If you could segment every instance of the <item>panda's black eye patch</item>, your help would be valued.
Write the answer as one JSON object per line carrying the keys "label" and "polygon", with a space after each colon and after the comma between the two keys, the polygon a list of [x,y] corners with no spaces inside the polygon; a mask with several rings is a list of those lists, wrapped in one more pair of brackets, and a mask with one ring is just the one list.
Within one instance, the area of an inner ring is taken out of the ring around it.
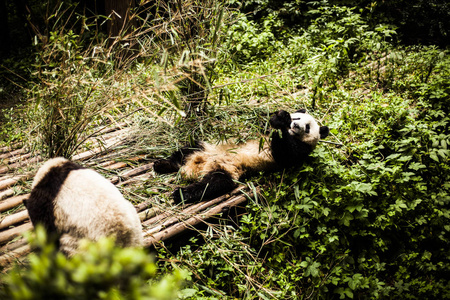
{"label": "panda's black eye patch", "polygon": [[310,125],[308,124],[306,124],[305,129],[305,133],[309,133],[310,131]]}
{"label": "panda's black eye patch", "polygon": [[293,122],[294,121],[302,119],[299,117],[297,118],[292,118]]}

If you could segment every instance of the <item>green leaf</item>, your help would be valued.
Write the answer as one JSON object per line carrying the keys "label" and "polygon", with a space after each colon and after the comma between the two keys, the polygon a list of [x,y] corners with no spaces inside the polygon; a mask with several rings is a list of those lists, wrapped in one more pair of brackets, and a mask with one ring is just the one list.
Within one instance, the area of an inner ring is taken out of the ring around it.
{"label": "green leaf", "polygon": [[437,162],[439,162],[439,157],[437,155],[436,151],[434,151],[430,153],[430,158]]}

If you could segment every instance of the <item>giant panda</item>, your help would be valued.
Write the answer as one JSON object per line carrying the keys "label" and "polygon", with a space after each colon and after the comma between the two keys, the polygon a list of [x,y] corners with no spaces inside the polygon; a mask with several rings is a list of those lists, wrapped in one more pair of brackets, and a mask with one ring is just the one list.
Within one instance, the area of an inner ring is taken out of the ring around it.
{"label": "giant panda", "polygon": [[223,143],[217,144],[212,144],[204,142],[197,142],[192,146],[186,146],[173,153],[168,159],[162,159],[154,162],[154,172],[159,173],[168,173],[180,171],[183,178],[190,180],[200,180],[189,185],[175,190],[173,196],[176,203],[185,202],[193,202],[211,199],[229,192],[236,187],[236,181],[244,175],[250,172],[272,170],[301,165],[316,146],[319,140],[328,136],[330,129],[326,126],[319,126],[315,119],[303,109],[290,114],[282,109],[271,115],[269,122],[273,129],[269,143],[261,147],[260,140],[252,140],[242,144]]}
{"label": "giant panda", "polygon": [[50,239],[56,241],[61,251],[69,257],[77,252],[79,240],[84,239],[95,241],[102,237],[115,236],[117,246],[139,246],[143,244],[143,235],[140,220],[134,206],[124,198],[117,188],[108,180],[93,170],[84,168],[77,164],[64,158],[53,158],[44,163],[35,175],[30,196],[24,202],[33,225],[42,224],[46,230]]}

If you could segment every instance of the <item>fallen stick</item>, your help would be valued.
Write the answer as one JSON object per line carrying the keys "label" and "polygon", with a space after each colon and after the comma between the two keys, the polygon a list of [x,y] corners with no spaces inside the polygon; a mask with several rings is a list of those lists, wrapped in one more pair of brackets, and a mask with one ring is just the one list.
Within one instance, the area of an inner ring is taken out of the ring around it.
{"label": "fallen stick", "polygon": [[24,221],[28,219],[28,212],[27,210],[23,210],[19,212],[5,217],[1,220],[0,221],[0,229],[4,229],[16,224]]}
{"label": "fallen stick", "polygon": [[8,161],[9,164],[19,161],[25,160],[30,158],[32,155],[32,153],[27,153],[23,155],[19,155],[9,158]]}
{"label": "fallen stick", "polygon": [[125,172],[117,176],[111,177],[110,180],[113,184],[117,184],[121,179],[128,179],[128,178],[143,174],[144,173],[153,168],[153,163],[151,163],[142,166]]}
{"label": "fallen stick", "polygon": [[0,167],[0,174],[3,174],[8,172],[11,170],[13,170],[23,166],[27,166],[27,165],[39,162],[43,159],[42,158],[38,156],[34,157],[33,157],[24,161],[20,161],[15,163]]}
{"label": "fallen stick", "polygon": [[0,213],[6,211],[15,207],[21,204],[22,204],[23,200],[28,198],[30,194],[25,194],[17,196],[1,201],[0,202]]}
{"label": "fallen stick", "polygon": [[212,208],[206,212],[202,214],[194,216],[180,223],[171,226],[164,230],[145,238],[144,239],[144,247],[155,246],[158,242],[163,241],[176,235],[189,228],[199,224],[201,222],[212,217],[213,216],[219,214],[226,207],[234,207],[248,200],[244,194],[240,196],[236,196]]}
{"label": "fallen stick", "polygon": [[28,240],[25,238],[23,237],[18,240],[14,242],[10,243],[8,243],[0,248],[0,254],[4,254],[14,250],[18,248],[28,244]]}
{"label": "fallen stick", "polygon": [[0,266],[4,266],[7,265],[31,252],[31,248],[29,245],[25,245],[21,247],[9,252],[8,253],[1,256],[0,257]]}
{"label": "fallen stick", "polygon": [[33,176],[30,174],[26,174],[28,175],[20,175],[0,181],[0,190],[3,190],[8,188],[22,180],[27,180],[31,178]]}
{"label": "fallen stick", "polygon": [[25,224],[0,232],[0,244],[2,244],[15,238],[22,234],[26,231],[31,230],[33,227],[31,223],[25,223]]}
{"label": "fallen stick", "polygon": [[138,156],[126,159],[126,161],[116,162],[106,167],[103,167],[109,170],[113,170],[122,168],[127,167],[130,163],[131,162],[138,162],[145,158],[145,155],[142,155]]}
{"label": "fallen stick", "polygon": [[72,157],[72,160],[77,160],[82,161],[92,157],[101,153],[107,152],[112,146],[116,146],[120,145],[124,143],[123,139],[119,138],[113,138],[105,141],[104,144],[76,155]]}
{"label": "fallen stick", "polygon": [[[9,158],[9,157],[21,154],[26,152],[26,150],[25,148],[21,148],[16,150],[11,151],[7,149],[6,150],[4,146],[3,148],[0,148],[0,153],[2,153],[4,154],[0,154],[0,160],[3,159]],[[6,153],[4,153],[6,151],[10,151]]]}
{"label": "fallen stick", "polygon": [[154,207],[149,209],[148,209],[139,213],[138,214],[141,222],[142,222],[157,215],[160,211],[161,213],[161,209],[156,207]]}
{"label": "fallen stick", "polygon": [[214,205],[223,201],[224,199],[236,194],[242,190],[245,187],[243,186],[237,188],[228,194],[219,197],[211,200],[198,203],[188,207],[179,213],[174,213],[172,217],[169,218],[159,225],[146,230],[143,235],[152,234],[172,225],[173,224],[184,220],[201,211],[205,210],[210,207]]}
{"label": "fallen stick", "polygon": [[11,189],[8,189],[4,191],[0,192],[0,200],[2,200],[14,195],[15,191],[13,188],[9,188]]}

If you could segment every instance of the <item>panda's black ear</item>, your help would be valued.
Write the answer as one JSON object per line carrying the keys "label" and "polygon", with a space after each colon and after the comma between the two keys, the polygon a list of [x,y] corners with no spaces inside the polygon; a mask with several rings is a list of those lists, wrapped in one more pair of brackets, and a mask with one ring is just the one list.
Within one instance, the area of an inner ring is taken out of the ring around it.
{"label": "panda's black ear", "polygon": [[320,135],[321,140],[322,139],[326,138],[329,134],[329,128],[326,126],[321,126],[319,131]]}
{"label": "panda's black ear", "polygon": [[302,108],[304,109],[300,109],[295,112],[297,113],[306,113],[306,109]]}

